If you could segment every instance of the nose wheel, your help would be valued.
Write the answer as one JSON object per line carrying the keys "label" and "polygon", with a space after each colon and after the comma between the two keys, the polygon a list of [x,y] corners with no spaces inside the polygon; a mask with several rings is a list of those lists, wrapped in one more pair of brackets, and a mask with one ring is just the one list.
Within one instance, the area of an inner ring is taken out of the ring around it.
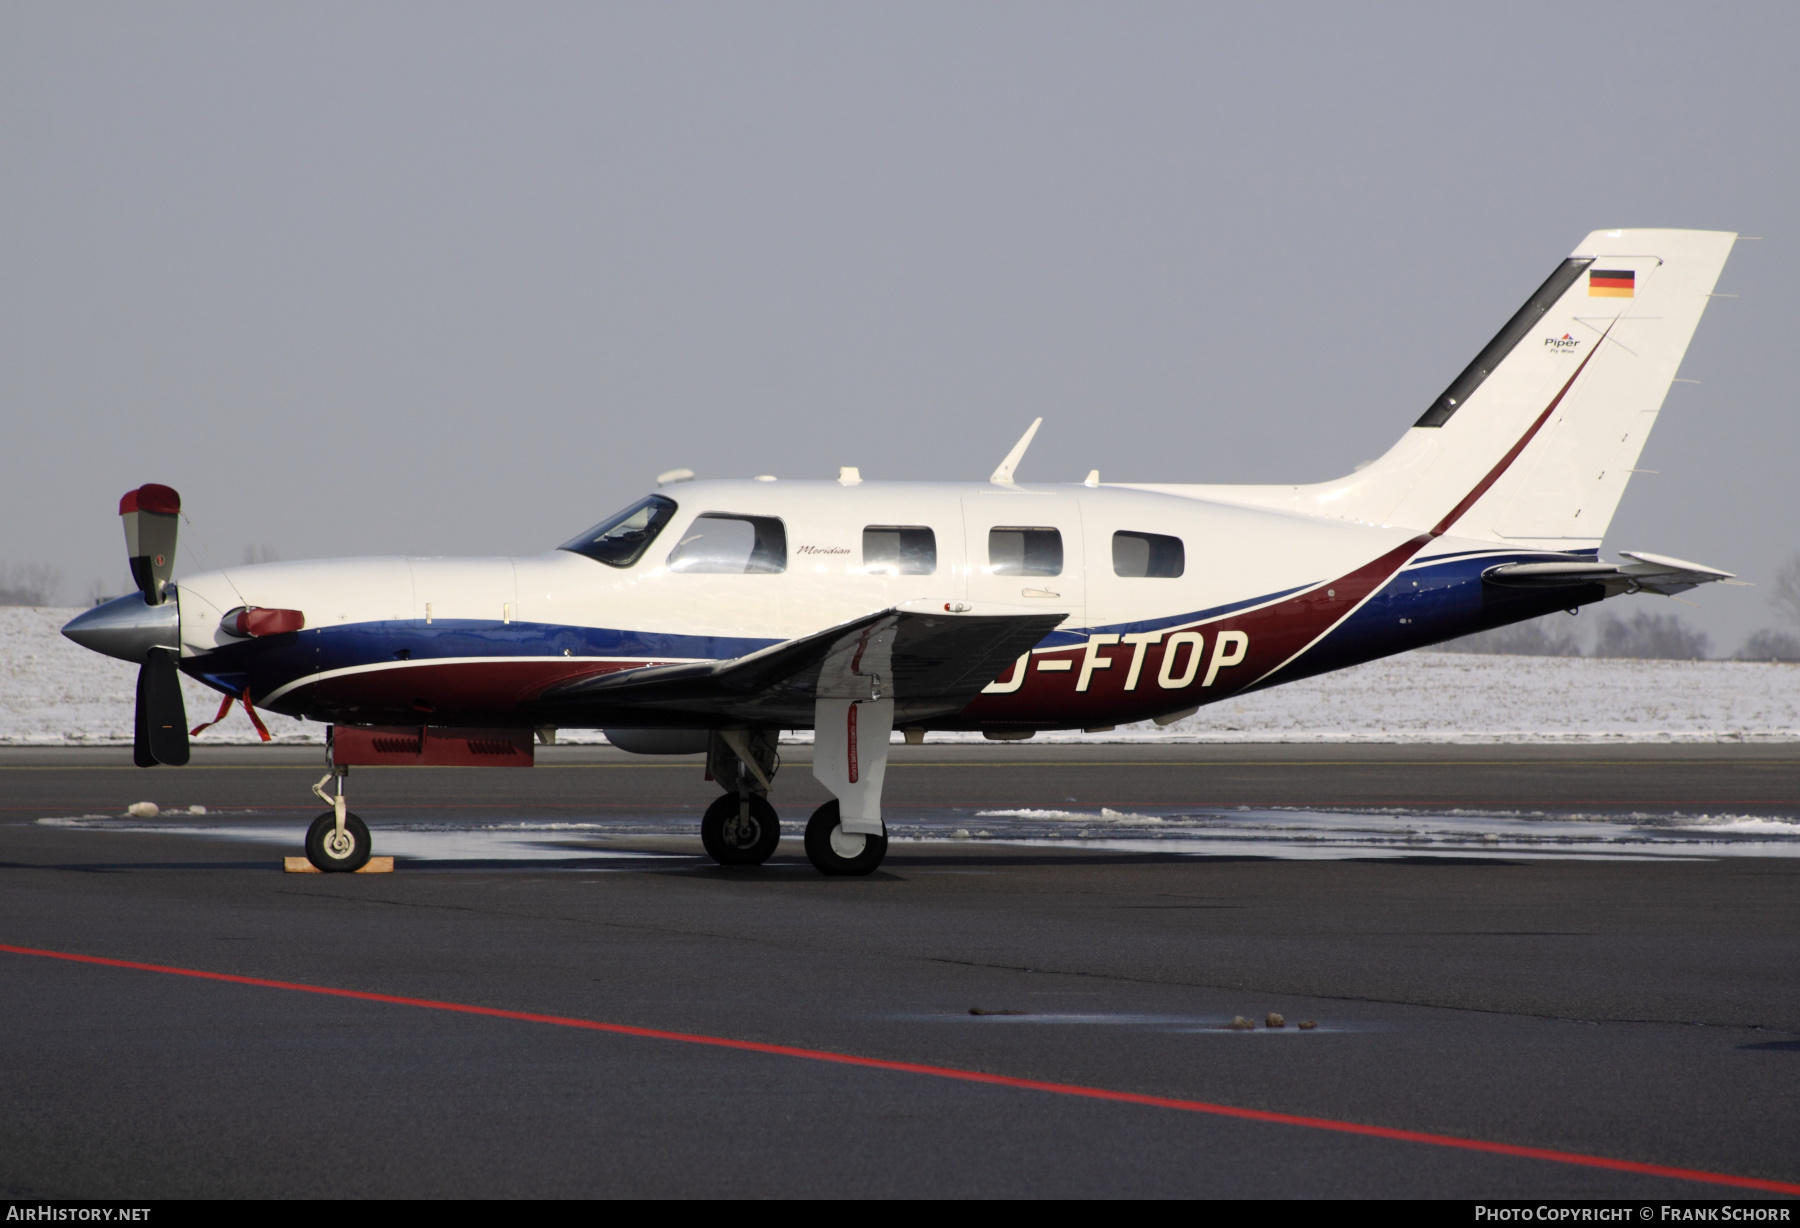
{"label": "nose wheel", "polygon": [[705,851],[721,865],[760,865],[774,853],[779,841],[779,820],[774,808],[761,794],[724,793],[709,806],[702,819],[701,834]]}
{"label": "nose wheel", "polygon": [[318,816],[310,826],[306,840],[306,856],[313,866],[323,872],[353,872],[363,867],[370,859],[371,836],[364,822],[356,814],[345,812],[341,829],[335,811],[328,811]]}
{"label": "nose wheel", "polygon": [[[305,845],[308,861],[321,872],[353,872],[362,868],[369,860],[371,852],[371,838],[367,827],[359,817],[347,810],[343,786],[348,767],[334,766],[333,771],[313,786],[313,792],[333,807],[313,821],[308,831]],[[335,795],[327,794],[323,786],[335,780]]]}
{"label": "nose wheel", "polygon": [[807,856],[816,869],[828,876],[853,876],[869,874],[881,864],[887,850],[887,835],[846,834],[841,827],[840,803],[835,798],[817,809],[808,822],[804,840]]}

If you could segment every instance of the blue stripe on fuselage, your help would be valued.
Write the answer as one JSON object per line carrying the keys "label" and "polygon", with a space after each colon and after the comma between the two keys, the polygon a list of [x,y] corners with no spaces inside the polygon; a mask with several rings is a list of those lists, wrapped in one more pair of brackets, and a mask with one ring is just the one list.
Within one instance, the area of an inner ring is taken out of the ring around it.
{"label": "blue stripe on fuselage", "polygon": [[[1409,564],[1354,613],[1300,658],[1257,685],[1270,686],[1320,674],[1600,600],[1604,592],[1597,583],[1556,589],[1509,588],[1484,582],[1481,573],[1508,562],[1568,561],[1568,552],[1484,550],[1431,558]],[[1597,550],[1581,554],[1597,557]]]}
{"label": "blue stripe on fuselage", "polygon": [[664,660],[735,658],[781,641],[766,638],[681,635],[551,624],[438,619],[428,624],[421,620],[396,620],[330,626],[224,645],[202,656],[183,660],[184,670],[219,690],[239,694],[247,684],[252,695],[265,695],[311,674],[390,662],[467,658],[556,657]]}
{"label": "blue stripe on fuselage", "polygon": [[1163,630],[1221,617],[1238,611],[1278,600],[1315,586],[1308,584],[1236,602],[1221,605],[1202,610],[1126,623],[1114,624],[1071,632],[1056,631],[1039,643],[1039,647],[1083,646],[1091,633],[1131,634]]}

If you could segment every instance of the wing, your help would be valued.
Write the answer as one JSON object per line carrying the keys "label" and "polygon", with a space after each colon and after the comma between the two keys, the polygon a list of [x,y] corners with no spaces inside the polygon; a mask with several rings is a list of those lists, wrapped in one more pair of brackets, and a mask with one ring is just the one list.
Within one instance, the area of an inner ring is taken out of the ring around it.
{"label": "wing", "polygon": [[568,682],[545,691],[535,705],[548,717],[572,724],[653,710],[664,718],[657,723],[678,724],[683,717],[710,724],[720,718],[795,728],[810,728],[817,698],[894,698],[896,724],[958,712],[990,682],[1064,620],[1064,614],[954,615],[888,609],[732,660],[637,668]]}
{"label": "wing", "polygon": [[1483,572],[1484,581],[1508,587],[1561,587],[1594,584],[1606,585],[1608,597],[1641,591],[1670,595],[1710,582],[1728,582],[1734,580],[1733,574],[1676,559],[1646,553],[1620,551],[1621,556],[1635,561],[1624,565],[1605,564],[1595,560],[1504,564]]}

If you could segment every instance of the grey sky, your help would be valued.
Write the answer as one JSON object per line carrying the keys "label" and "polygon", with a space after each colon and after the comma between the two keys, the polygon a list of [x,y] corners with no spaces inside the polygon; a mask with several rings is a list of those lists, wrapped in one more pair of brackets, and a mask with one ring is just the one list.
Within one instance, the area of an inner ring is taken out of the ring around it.
{"label": "grey sky", "polygon": [[[1679,611],[1726,649],[1772,617],[1765,583],[1799,541],[1791,476],[1800,439],[1786,367],[1796,338],[1799,12],[1793,5],[1215,6],[1148,4],[90,5],[13,3],[0,7],[0,510],[15,528],[8,558],[57,564],[67,598],[128,588],[115,500],[145,480],[176,485],[203,541],[227,564],[258,543],[291,558],[363,553],[527,553],[549,548],[640,493],[663,468],[741,475],[982,478],[1034,415],[1047,420],[1020,473],[1036,479],[1271,481],[1330,477],[1387,448],[1589,229],[1624,225],[1733,229],[1765,239],[1736,249],[1697,337],[1672,396],[1607,541],[1732,569],[1765,587],[1704,592],[1700,611],[1638,597],[1638,608]],[[188,532],[183,570],[209,562]]]}

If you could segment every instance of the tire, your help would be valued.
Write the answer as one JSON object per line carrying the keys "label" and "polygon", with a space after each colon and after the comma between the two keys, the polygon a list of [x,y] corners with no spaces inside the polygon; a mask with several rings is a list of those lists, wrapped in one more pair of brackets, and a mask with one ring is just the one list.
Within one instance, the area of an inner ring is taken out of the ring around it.
{"label": "tire", "polygon": [[748,829],[740,827],[740,799],[734,792],[722,795],[709,806],[702,819],[701,832],[703,845],[708,855],[723,866],[762,865],[776,850],[780,835],[778,813],[765,797],[754,794],[749,798]]}
{"label": "tire", "polygon": [[350,849],[342,856],[333,855],[339,850],[333,848],[336,827],[335,814],[329,811],[322,814],[311,824],[306,839],[306,854],[310,863],[322,872],[353,872],[360,869],[368,862],[371,852],[371,838],[367,827],[359,817],[352,813],[346,813],[344,826],[345,834],[349,837]]}
{"label": "tire", "polygon": [[[852,876],[869,874],[881,864],[887,851],[888,839],[885,832],[878,836],[857,836],[841,832],[840,803],[834,799],[819,807],[810,818],[805,832],[805,851],[813,866],[826,876]],[[851,847],[859,839],[862,843],[860,849]]]}

